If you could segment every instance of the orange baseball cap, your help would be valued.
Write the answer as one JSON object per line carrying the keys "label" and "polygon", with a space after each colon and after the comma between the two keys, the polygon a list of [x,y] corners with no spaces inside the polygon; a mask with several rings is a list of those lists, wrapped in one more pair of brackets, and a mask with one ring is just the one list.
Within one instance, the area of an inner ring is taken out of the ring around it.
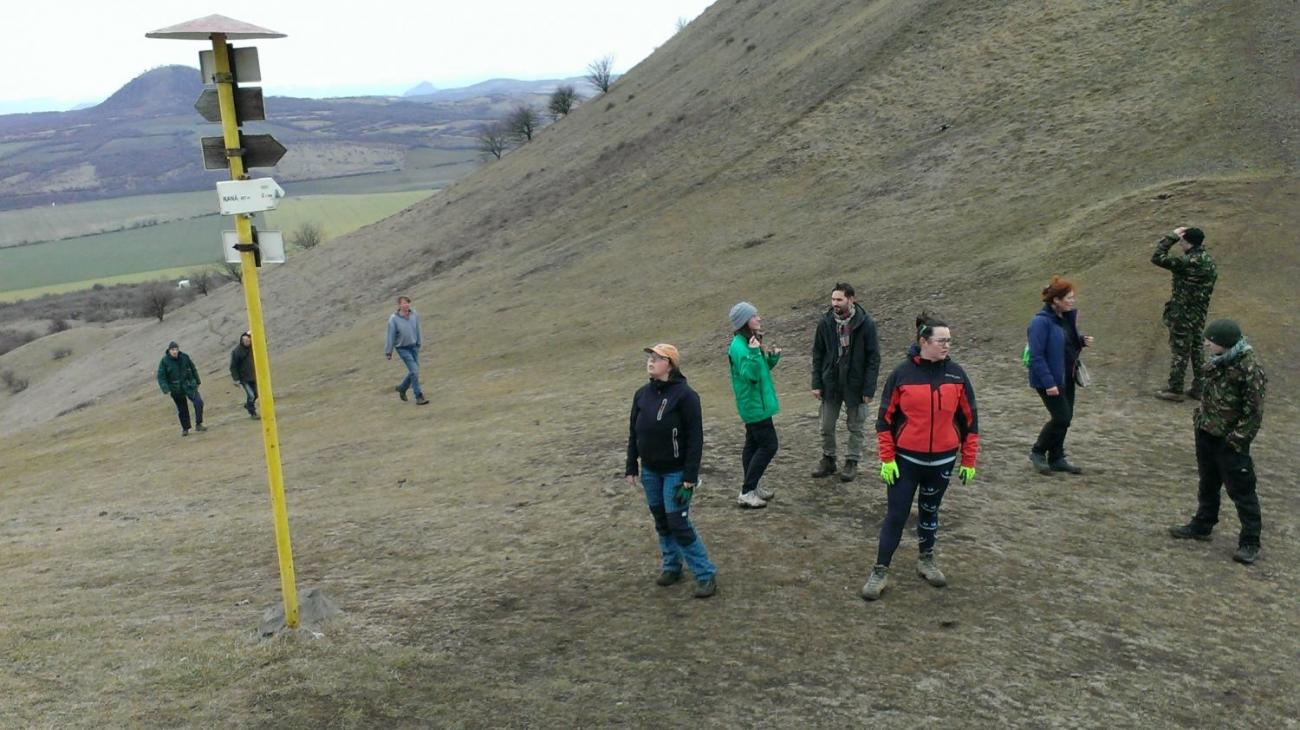
{"label": "orange baseball cap", "polygon": [[680,355],[678,350],[675,346],[665,343],[661,343],[653,346],[644,348],[644,352],[656,354],[669,360],[674,367],[680,366]]}

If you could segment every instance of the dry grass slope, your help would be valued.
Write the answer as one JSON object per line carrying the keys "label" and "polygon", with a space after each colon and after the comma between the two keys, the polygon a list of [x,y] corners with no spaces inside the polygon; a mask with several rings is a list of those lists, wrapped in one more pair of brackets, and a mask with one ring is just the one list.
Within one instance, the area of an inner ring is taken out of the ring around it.
{"label": "dry grass slope", "polygon": [[[1294,727],[1300,501],[1282,476],[1297,433],[1295,313],[1286,304],[1296,257],[1295,4],[1283,1],[1205,2],[722,0],[613,87],[528,145],[433,198],[265,278],[300,585],[324,587],[348,612],[319,639],[252,641],[259,608],[279,601],[258,436],[224,378],[224,356],[244,321],[237,291],[204,297],[164,325],[144,324],[0,404],[0,657],[0,715],[21,726],[233,725],[254,727],[589,726],[914,726],[920,717],[945,726]],[[858,600],[884,506],[874,483],[817,485],[803,475],[816,457],[815,406],[805,395],[809,332],[833,279],[857,282],[893,359],[906,346],[911,317],[924,306],[948,316],[980,395],[986,447],[978,485],[949,492],[939,550],[954,584],[938,592],[909,577],[905,546],[894,590],[875,606]],[[1165,363],[1157,315],[1169,282],[1146,261],[1159,232],[1189,220],[1206,228],[1223,273],[1213,310],[1242,320],[1270,370],[1270,409],[1256,449],[1266,521],[1265,560],[1249,570],[1231,563],[1232,516],[1211,545],[1170,544],[1162,531],[1193,505],[1189,410],[1148,399]],[[675,340],[706,406],[705,482],[694,516],[720,567],[720,596],[705,603],[655,586],[652,532],[640,498],[618,482],[628,397],[641,378],[640,345]],[[1098,385],[1083,396],[1072,443],[1091,473],[1070,481],[1031,476],[1023,455],[1043,414],[1015,361],[1038,288],[1053,271],[1077,277]],[[778,370],[782,451],[769,477],[781,495],[763,514],[731,510],[741,435],[726,385],[724,311],[742,296],[756,302],[792,355]],[[398,369],[378,356],[382,319],[395,293],[411,293],[425,318],[432,405],[418,410],[391,397]],[[162,345],[176,337],[204,370],[212,432],[181,442],[150,379]],[[100,404],[55,419],[53,414],[91,398]]]}

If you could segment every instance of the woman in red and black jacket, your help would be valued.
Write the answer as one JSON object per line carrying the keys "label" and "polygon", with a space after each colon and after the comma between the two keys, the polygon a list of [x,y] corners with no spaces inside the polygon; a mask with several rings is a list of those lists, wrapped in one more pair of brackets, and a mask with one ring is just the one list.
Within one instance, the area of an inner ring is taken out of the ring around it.
{"label": "woman in red and black jacket", "polygon": [[888,567],[899,542],[919,487],[917,531],[920,543],[919,574],[934,587],[946,586],[946,579],[935,563],[933,552],[938,528],[938,511],[955,465],[963,485],[973,481],[979,446],[978,421],[973,387],[964,370],[947,356],[953,340],[948,325],[923,313],[916,321],[917,337],[907,359],[890,374],[882,393],[876,429],[881,463],[881,477],[888,489],[888,512],[880,530],[877,562],[861,593],[866,600],[877,600],[887,583]]}

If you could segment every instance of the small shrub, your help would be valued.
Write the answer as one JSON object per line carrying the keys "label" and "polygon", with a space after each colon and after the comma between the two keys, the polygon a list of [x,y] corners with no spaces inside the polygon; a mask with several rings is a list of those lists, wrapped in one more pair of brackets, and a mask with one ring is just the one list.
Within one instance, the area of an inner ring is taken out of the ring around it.
{"label": "small shrub", "polygon": [[66,319],[60,317],[52,320],[49,326],[48,331],[49,334],[56,334],[56,333],[68,330],[70,326]]}
{"label": "small shrub", "polygon": [[27,388],[29,383],[26,379],[16,376],[12,370],[7,369],[0,373],[0,382],[8,389],[11,394],[16,394],[21,392]]}
{"label": "small shrub", "polygon": [[62,347],[54,350],[52,354],[52,359],[57,360],[61,360],[66,358],[72,354],[72,350],[70,348]]}

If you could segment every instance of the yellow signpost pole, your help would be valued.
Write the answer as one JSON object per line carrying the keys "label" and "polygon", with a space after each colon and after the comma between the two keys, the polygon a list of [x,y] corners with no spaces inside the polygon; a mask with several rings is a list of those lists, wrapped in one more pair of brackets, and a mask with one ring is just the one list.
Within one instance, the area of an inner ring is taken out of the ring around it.
{"label": "yellow signpost pole", "polygon": [[[284,489],[273,392],[262,312],[257,268],[252,250],[241,250],[242,283],[249,318],[259,399],[262,405],[262,432],[272,508],[286,625],[295,630],[300,622],[292,549]],[[234,82],[225,34],[212,34],[212,40],[216,72],[215,78],[226,150],[241,149],[234,97]],[[246,214],[235,215],[236,228],[240,245],[253,243],[251,216]],[[242,158],[237,155],[229,155],[229,169],[231,180],[245,180],[245,170]]]}

